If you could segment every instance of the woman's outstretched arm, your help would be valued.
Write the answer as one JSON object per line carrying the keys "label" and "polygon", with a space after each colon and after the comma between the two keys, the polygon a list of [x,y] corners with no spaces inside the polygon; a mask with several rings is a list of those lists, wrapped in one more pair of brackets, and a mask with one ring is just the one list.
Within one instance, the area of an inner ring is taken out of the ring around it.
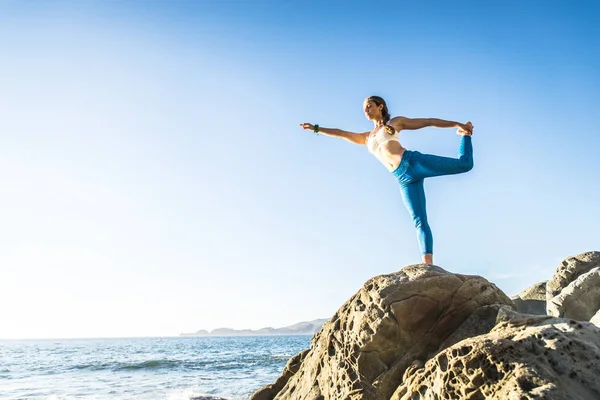
{"label": "woman's outstretched arm", "polygon": [[[333,128],[328,128],[318,127],[318,133],[333,137],[342,138],[346,140],[356,144],[365,145],[367,136],[369,132],[360,133],[356,133]],[[314,125],[309,123],[303,123],[299,125],[304,129],[314,131]]]}
{"label": "woman's outstretched arm", "polygon": [[404,129],[407,130],[414,130],[427,127],[450,128],[460,128],[469,132],[473,131],[471,125],[467,124],[463,124],[455,121],[451,121],[434,118],[416,118],[396,117],[389,121],[389,124],[399,131]]}

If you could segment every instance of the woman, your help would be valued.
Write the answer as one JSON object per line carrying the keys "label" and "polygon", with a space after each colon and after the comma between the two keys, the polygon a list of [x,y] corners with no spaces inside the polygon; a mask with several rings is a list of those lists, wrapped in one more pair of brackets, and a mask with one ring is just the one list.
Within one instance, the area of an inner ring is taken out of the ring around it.
{"label": "woman", "polygon": [[[473,127],[470,121],[465,124],[452,121],[431,118],[423,119],[413,119],[402,117],[391,118],[385,101],[381,97],[371,96],[365,100],[363,105],[366,118],[374,122],[374,128],[371,132],[356,133],[335,129],[325,128],[308,123],[301,124],[302,128],[326,135],[345,139],[356,144],[367,145],[369,151],[379,159],[400,183],[402,197],[405,205],[411,215],[415,225],[423,263],[428,264],[433,264],[433,237],[427,220],[425,194],[423,184],[423,178],[462,173],[471,170],[473,166],[473,153],[471,139]],[[399,142],[399,132],[403,130],[417,130],[425,127],[458,128],[457,132],[461,137],[459,148],[459,157],[455,159],[425,154],[405,149]]]}

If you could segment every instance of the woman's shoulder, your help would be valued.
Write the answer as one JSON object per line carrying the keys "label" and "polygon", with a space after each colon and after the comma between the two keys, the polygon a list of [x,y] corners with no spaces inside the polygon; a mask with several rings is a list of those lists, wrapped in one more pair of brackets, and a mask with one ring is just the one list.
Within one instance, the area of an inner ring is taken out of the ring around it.
{"label": "woman's shoulder", "polygon": [[388,125],[392,126],[395,130],[397,132],[401,131],[403,129],[403,125],[407,118],[403,116],[398,116],[391,118],[390,121],[389,120]]}

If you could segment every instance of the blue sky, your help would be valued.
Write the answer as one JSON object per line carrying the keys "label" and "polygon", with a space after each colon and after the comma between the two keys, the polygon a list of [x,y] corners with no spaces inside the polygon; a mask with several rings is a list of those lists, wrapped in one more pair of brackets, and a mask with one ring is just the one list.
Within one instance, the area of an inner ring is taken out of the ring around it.
{"label": "blue sky", "polygon": [[[386,98],[391,114],[474,122],[475,168],[467,174],[426,180],[428,211],[435,241],[435,263],[452,272],[485,276],[511,296],[533,283],[549,279],[562,258],[599,248],[600,199],[597,118],[600,113],[600,30],[593,17],[599,13],[595,2],[452,2],[377,2],[205,1],[58,1],[38,2],[0,1],[0,266],[1,338],[175,335],[200,329],[277,327],[332,315],[367,279],[420,261],[416,235],[394,179],[364,147],[300,130],[301,121],[360,132],[371,129],[361,110],[363,98],[375,94]],[[455,156],[459,141],[454,129],[426,129],[401,133],[403,146],[426,153]]]}

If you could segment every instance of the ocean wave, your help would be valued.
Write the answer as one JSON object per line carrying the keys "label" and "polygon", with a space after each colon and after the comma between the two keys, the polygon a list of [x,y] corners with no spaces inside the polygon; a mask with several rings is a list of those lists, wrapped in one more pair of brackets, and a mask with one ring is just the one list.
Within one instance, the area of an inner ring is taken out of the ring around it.
{"label": "ocean wave", "polygon": [[219,397],[209,396],[193,396],[195,397],[190,397],[189,400],[228,400]]}
{"label": "ocean wave", "polygon": [[183,370],[213,370],[220,371],[239,370],[251,367],[279,365],[283,361],[290,359],[290,354],[277,354],[265,357],[256,357],[252,359],[242,360],[195,360],[163,359],[156,359],[133,361],[116,361],[110,362],[88,363],[73,365],[66,368],[68,370],[100,371],[104,370],[117,371],[158,370],[162,369]]}
{"label": "ocean wave", "polygon": [[[189,388],[185,388],[187,389],[179,390],[175,391],[168,394],[167,400],[230,400],[229,398],[220,397],[208,394],[202,394],[197,392]],[[236,399],[231,399],[232,400]]]}
{"label": "ocean wave", "polygon": [[294,354],[286,353],[278,353],[270,355],[272,358],[278,360],[285,360],[289,359],[294,356]]}
{"label": "ocean wave", "polygon": [[170,369],[178,367],[189,363],[185,363],[178,360],[172,360],[165,359],[161,360],[149,360],[137,363],[125,363],[118,366],[117,370],[127,370],[150,369],[164,369],[162,368]]}
{"label": "ocean wave", "polygon": [[85,364],[75,365],[69,368],[72,370],[91,370],[96,371],[103,370],[120,371],[143,370],[170,369],[179,369],[183,368],[188,369],[196,369],[204,366],[206,364],[202,362],[195,362],[167,359],[156,359],[152,360],[148,360],[136,362],[121,362],[92,364]]}

